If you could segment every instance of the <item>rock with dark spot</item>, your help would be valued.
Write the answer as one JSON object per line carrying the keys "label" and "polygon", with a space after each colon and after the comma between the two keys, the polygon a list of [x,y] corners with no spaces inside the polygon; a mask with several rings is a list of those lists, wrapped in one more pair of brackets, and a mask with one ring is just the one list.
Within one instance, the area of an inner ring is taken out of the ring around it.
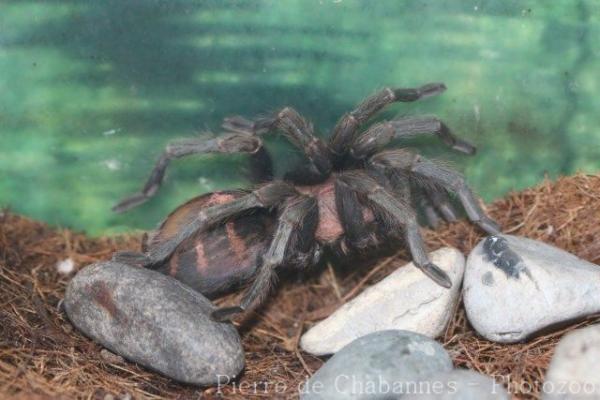
{"label": "rock with dark spot", "polygon": [[527,272],[528,270],[524,262],[518,254],[509,247],[507,239],[497,235],[493,235],[486,238],[483,242],[483,251],[485,258],[505,273],[507,277],[517,279],[520,277],[521,272]]}
{"label": "rock with dark spot", "polygon": [[448,274],[452,282],[452,288],[446,289],[437,284],[411,263],[399,268],[380,282],[366,289],[358,296],[342,306],[326,319],[318,323],[303,335],[300,343],[303,350],[316,355],[321,355],[334,353],[355,339],[376,331],[393,329],[410,331],[423,334],[430,337],[437,337],[443,333],[452,315],[459,297],[465,262],[464,256],[457,249],[446,247],[435,251],[430,254],[431,261]]}
{"label": "rock with dark spot", "polygon": [[478,333],[490,340],[509,343],[521,341],[541,330],[600,311],[600,267],[579,258],[560,249],[538,241],[509,235],[495,235],[482,240],[473,250],[467,260],[464,282],[464,303],[469,320]]}
{"label": "rock with dark spot", "polygon": [[326,362],[301,388],[301,400],[325,399],[330,400],[387,399],[395,398],[406,393],[412,385],[426,384],[428,377],[436,373],[452,370],[452,362],[449,355],[439,343],[423,335],[401,330],[387,330],[373,333],[355,340],[344,347]]}
{"label": "rock with dark spot", "polygon": [[493,274],[489,271],[482,276],[482,283],[487,286],[493,286],[494,282]]}
{"label": "rock with dark spot", "polygon": [[600,324],[572,331],[563,337],[558,344],[547,372],[543,388],[544,393],[543,400],[581,400],[600,399],[600,374],[598,368],[600,357]]}
{"label": "rock with dark spot", "polygon": [[510,400],[510,396],[503,386],[490,377],[478,373],[473,371],[461,369],[457,369],[449,372],[444,372],[430,376],[428,380],[428,384],[400,398],[403,400]]}
{"label": "rock with dark spot", "polygon": [[214,307],[205,297],[172,278],[157,272],[113,262],[92,264],[80,271],[68,285],[64,303],[68,317],[78,329],[116,354],[182,382],[200,385],[212,385],[237,375],[243,369],[244,357],[239,336],[234,326],[229,323],[213,322],[209,316]]}

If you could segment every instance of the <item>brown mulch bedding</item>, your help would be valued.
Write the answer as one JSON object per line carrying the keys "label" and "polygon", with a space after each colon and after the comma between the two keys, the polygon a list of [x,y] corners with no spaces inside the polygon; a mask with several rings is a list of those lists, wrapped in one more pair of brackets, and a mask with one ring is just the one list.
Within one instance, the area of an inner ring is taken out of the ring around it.
{"label": "brown mulch bedding", "polygon": [[[404,250],[392,257],[381,259],[370,267],[351,269],[327,266],[321,272],[315,271],[303,280],[293,277],[282,280],[278,290],[259,311],[238,324],[246,353],[246,368],[243,377],[233,386],[203,389],[179,384],[112,355],[73,329],[62,312],[59,304],[69,277],[57,273],[56,263],[71,257],[78,269],[91,262],[108,259],[117,249],[138,249],[140,237],[126,237],[91,239],[82,234],[50,227],[4,210],[0,215],[0,398],[44,399],[49,398],[182,398],[294,398],[299,385],[324,362],[324,358],[314,357],[298,350],[298,338],[310,325],[328,315],[338,306],[407,261]],[[511,194],[487,207],[491,215],[501,223],[504,232],[530,237],[555,245],[594,263],[600,263],[600,175],[576,175],[553,182],[547,181],[534,188]],[[478,337],[466,320],[463,308],[459,306],[452,321],[441,341],[452,356],[456,367],[469,368],[493,376],[505,383],[517,399],[537,399],[544,374],[557,342],[565,332],[600,320],[598,315],[573,324],[563,330],[535,338],[525,343],[510,345],[497,344]],[[482,237],[481,231],[462,221],[426,233],[430,249],[453,245],[466,254]]]}

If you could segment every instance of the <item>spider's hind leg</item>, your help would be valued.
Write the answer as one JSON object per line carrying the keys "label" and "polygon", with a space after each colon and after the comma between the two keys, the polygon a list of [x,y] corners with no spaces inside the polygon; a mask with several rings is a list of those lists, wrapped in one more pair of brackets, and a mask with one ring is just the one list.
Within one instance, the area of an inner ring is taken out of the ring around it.
{"label": "spider's hind leg", "polygon": [[[311,249],[317,249],[313,246],[314,240],[314,234],[318,221],[318,209],[316,199],[306,196],[291,197],[285,202],[278,219],[278,224],[269,248],[262,257],[253,281],[242,298],[240,305],[231,307],[225,307],[213,311],[212,318],[218,321],[228,320],[235,314],[245,311],[262,302],[267,295],[276,277],[275,269],[287,261],[297,259],[299,254],[305,253]],[[313,262],[312,257],[307,257],[305,262]]]}
{"label": "spider's hind leg", "polygon": [[123,260],[128,260],[147,268],[158,268],[169,259],[181,244],[190,238],[196,233],[210,228],[231,218],[253,209],[261,208],[268,209],[276,207],[287,198],[299,194],[292,186],[284,182],[274,181],[258,188],[251,192],[224,203],[219,203],[203,208],[186,219],[177,230],[167,238],[152,246],[144,253],[136,253],[130,252],[117,256]]}
{"label": "spider's hind leg", "polygon": [[156,194],[163,182],[166,170],[172,160],[195,154],[214,153],[255,153],[262,148],[262,142],[259,138],[245,134],[235,133],[230,133],[216,138],[206,139],[186,139],[172,142],[168,144],[156,163],[142,190],[122,200],[111,209],[118,213],[123,212],[142,204]]}

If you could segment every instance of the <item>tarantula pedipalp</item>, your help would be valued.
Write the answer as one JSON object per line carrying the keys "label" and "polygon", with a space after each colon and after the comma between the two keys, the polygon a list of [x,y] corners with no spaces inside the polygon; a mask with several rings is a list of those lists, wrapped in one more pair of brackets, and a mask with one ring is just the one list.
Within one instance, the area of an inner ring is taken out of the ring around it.
{"label": "tarantula pedipalp", "polygon": [[[461,174],[403,149],[382,150],[393,140],[423,134],[436,134],[448,147],[471,155],[476,151],[472,145],[454,136],[443,122],[432,116],[414,116],[377,123],[360,132],[361,126],[382,108],[393,102],[409,102],[442,93],[446,89],[443,83],[432,83],[413,89],[385,89],[366,99],[337,123],[327,144],[314,135],[313,125],[288,106],[268,117],[249,120],[239,116],[226,119],[222,127],[227,131],[224,135],[208,140],[194,139],[175,142],[168,145],[158,161],[142,191],[121,201],[113,209],[119,213],[140,204],[156,193],[163,180],[166,168],[172,159],[203,153],[249,153],[260,185],[253,190],[221,191],[199,196],[180,206],[168,216],[148,242],[144,253],[126,252],[115,255],[118,260],[142,265],[171,275],[208,296],[213,296],[241,283],[252,281],[238,306],[218,309],[212,314],[215,319],[224,320],[257,304],[268,294],[277,268],[283,266],[305,267],[317,263],[326,247],[341,255],[376,248],[379,244],[402,238],[408,246],[415,265],[441,286],[451,287],[448,275],[429,260],[420,232],[415,205],[417,196],[430,222],[434,225],[440,213],[447,221],[456,219],[447,191],[456,194],[463,206],[469,219],[491,234],[498,234],[498,226],[483,212]],[[270,157],[263,146],[261,136],[278,130],[306,155],[307,163],[289,172],[280,180],[273,179]]]}

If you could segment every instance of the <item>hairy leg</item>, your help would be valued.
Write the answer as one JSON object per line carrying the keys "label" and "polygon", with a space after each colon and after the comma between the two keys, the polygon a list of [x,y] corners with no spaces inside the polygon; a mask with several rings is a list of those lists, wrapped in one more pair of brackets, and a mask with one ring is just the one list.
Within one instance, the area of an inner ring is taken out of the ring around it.
{"label": "hairy leg", "polygon": [[286,107],[271,116],[249,120],[239,116],[226,118],[223,124],[223,128],[232,132],[244,133],[248,134],[257,135],[265,134],[274,130],[280,130],[290,141],[295,146],[303,151],[309,161],[310,172],[325,177],[330,173],[332,167],[329,152],[326,146],[319,138],[314,135],[314,130],[312,124],[304,118],[296,111],[290,107]]}
{"label": "hairy leg", "polygon": [[440,222],[440,217],[437,211],[434,207],[429,199],[423,194],[421,194],[418,200],[418,205],[423,211],[427,225],[431,228],[434,229],[438,227]]}
{"label": "hairy leg", "polygon": [[420,233],[420,228],[415,214],[409,205],[399,200],[376,181],[363,172],[357,171],[344,173],[339,179],[353,190],[365,197],[373,206],[379,209],[389,216],[390,222],[398,225],[404,232],[406,241],[413,259],[413,263],[425,273],[429,277],[441,286],[448,288],[452,285],[451,281],[447,274],[429,260],[422,237]]}
{"label": "hairy leg", "polygon": [[435,210],[438,211],[447,222],[455,222],[458,218],[457,214],[445,189],[437,187],[425,187],[424,190]]}
{"label": "hairy leg", "polygon": [[256,183],[264,183],[272,180],[274,176],[273,172],[273,168],[272,159],[269,153],[265,147],[261,146],[256,152],[250,154],[250,169],[248,178],[251,182]]}
{"label": "hairy leg", "polygon": [[[334,245],[334,253],[344,256],[354,251],[361,252],[368,249],[376,248],[387,239],[397,238],[399,232],[395,224],[389,224],[387,214],[382,213],[377,209],[372,208],[364,198],[360,198],[358,193],[341,180],[337,179],[335,183],[336,193],[336,206],[344,232],[343,238]],[[373,169],[367,169],[366,173],[377,182],[401,201],[410,201],[410,189],[407,185],[408,181],[399,176],[387,176]],[[366,206],[373,215],[373,219],[382,223],[369,224],[365,219],[364,211]]]}
{"label": "hairy leg", "polygon": [[202,209],[192,221],[182,227],[179,232],[158,245],[149,248],[146,254],[130,252],[119,253],[115,254],[115,260],[136,264],[151,268],[159,266],[171,256],[178,246],[197,232],[211,227],[241,213],[254,208],[270,208],[275,207],[287,198],[298,194],[292,186],[284,182],[276,181],[265,185],[243,196],[226,203],[218,204]]}
{"label": "hairy leg", "polygon": [[369,230],[365,222],[363,214],[363,205],[359,200],[357,192],[345,183],[339,179],[335,181],[335,194],[336,206],[341,223],[344,230],[343,244],[340,243],[342,249],[346,249],[343,253],[349,248],[356,249],[360,251],[370,246],[375,240],[374,233]]}
{"label": "hairy leg", "polygon": [[455,136],[445,124],[436,117],[432,116],[414,116],[375,124],[366,131],[354,139],[350,147],[350,152],[355,158],[362,159],[382,149],[394,139],[398,139],[412,137],[425,134],[435,134],[448,146],[453,149],[460,152],[471,155],[475,153],[476,149],[472,144]]}
{"label": "hairy leg", "polygon": [[458,218],[456,211],[445,189],[437,188],[434,189],[428,187],[424,188],[415,188],[417,199],[417,203],[424,212],[426,221],[431,228],[437,228],[441,221],[452,222],[456,221]]}
{"label": "hairy leg", "polygon": [[418,179],[424,180],[426,185],[428,180],[446,189],[457,194],[459,199],[465,210],[469,219],[490,234],[496,234],[500,233],[498,225],[483,212],[471,190],[466,183],[464,177],[457,172],[439,165],[420,156],[404,150],[391,150],[375,154],[370,160],[371,165],[378,169],[396,169],[408,171]]}
{"label": "hairy leg", "polygon": [[115,205],[112,210],[116,212],[123,212],[139,205],[145,202],[157,192],[163,182],[166,170],[171,160],[176,159],[195,154],[214,153],[255,153],[262,148],[262,141],[258,138],[246,134],[230,133],[219,137],[208,139],[188,139],[172,142],[168,144],[155,165],[146,183],[140,191],[124,199]]}
{"label": "hairy leg", "polygon": [[443,83],[430,83],[417,88],[385,88],[374,95],[367,98],[352,111],[344,115],[338,122],[334,128],[329,142],[329,146],[333,153],[339,156],[345,154],[359,127],[378,112],[386,106],[394,102],[410,102],[442,93],[446,88]]}
{"label": "hairy leg", "polygon": [[212,318],[219,321],[230,319],[233,315],[247,310],[261,303],[268,294],[276,276],[276,268],[280,266],[286,261],[292,258],[299,252],[303,251],[301,244],[314,243],[314,234],[318,220],[318,207],[315,199],[307,196],[299,196],[288,199],[284,204],[278,218],[278,224],[273,238],[269,247],[263,256],[252,283],[245,293],[239,306],[227,307],[215,310],[212,314]]}

